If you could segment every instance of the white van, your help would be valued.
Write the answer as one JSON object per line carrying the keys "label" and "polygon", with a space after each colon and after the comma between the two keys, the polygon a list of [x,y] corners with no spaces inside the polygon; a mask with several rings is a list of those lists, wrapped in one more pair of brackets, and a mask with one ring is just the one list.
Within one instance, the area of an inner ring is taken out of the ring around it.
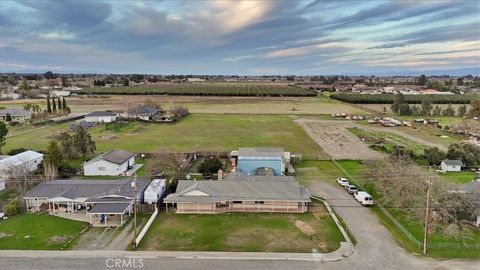
{"label": "white van", "polygon": [[356,191],[354,195],[355,199],[361,203],[361,204],[365,206],[368,205],[373,205],[374,203],[373,199],[370,194],[366,193],[368,192],[360,191]]}

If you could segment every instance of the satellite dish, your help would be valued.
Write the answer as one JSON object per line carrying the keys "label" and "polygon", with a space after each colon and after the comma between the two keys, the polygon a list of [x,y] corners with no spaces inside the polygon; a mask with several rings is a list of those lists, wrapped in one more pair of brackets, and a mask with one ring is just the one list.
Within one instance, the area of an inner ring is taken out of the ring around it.
{"label": "satellite dish", "polygon": [[190,174],[187,174],[186,177],[187,180],[190,180],[191,177]]}

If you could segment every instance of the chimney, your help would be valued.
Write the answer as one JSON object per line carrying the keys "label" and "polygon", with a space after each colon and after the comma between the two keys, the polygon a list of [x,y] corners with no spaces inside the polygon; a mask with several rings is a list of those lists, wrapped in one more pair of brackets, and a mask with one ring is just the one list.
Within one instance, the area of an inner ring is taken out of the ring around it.
{"label": "chimney", "polygon": [[222,181],[223,179],[223,173],[222,169],[219,169],[218,174],[218,181]]}

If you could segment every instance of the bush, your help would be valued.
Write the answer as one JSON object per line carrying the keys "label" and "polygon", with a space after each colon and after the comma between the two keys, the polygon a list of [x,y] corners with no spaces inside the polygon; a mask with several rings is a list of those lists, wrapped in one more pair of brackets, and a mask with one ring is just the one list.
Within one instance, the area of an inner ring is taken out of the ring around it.
{"label": "bush", "polygon": [[3,207],[3,210],[7,216],[13,216],[21,212],[21,208],[18,197],[15,198],[11,199],[8,204]]}
{"label": "bush", "polygon": [[12,155],[10,156],[15,155],[26,151],[29,149],[21,148],[16,148],[11,150],[6,154],[8,155]]}
{"label": "bush", "polygon": [[213,174],[218,172],[223,166],[222,162],[216,157],[209,157],[211,158],[207,158],[201,165],[200,163],[199,169],[198,169],[200,173],[205,174]]}

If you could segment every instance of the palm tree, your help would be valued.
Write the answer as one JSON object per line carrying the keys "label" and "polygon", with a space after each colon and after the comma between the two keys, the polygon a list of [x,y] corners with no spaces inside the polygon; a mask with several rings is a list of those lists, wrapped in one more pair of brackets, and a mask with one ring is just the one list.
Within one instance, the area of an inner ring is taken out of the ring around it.
{"label": "palm tree", "polygon": [[25,109],[23,110],[30,111],[32,108],[32,104],[28,103],[26,103],[27,104],[24,104],[23,108]]}
{"label": "palm tree", "polygon": [[33,105],[32,106],[32,111],[35,112],[40,112],[41,110],[41,109],[40,105],[36,104],[35,104]]}

